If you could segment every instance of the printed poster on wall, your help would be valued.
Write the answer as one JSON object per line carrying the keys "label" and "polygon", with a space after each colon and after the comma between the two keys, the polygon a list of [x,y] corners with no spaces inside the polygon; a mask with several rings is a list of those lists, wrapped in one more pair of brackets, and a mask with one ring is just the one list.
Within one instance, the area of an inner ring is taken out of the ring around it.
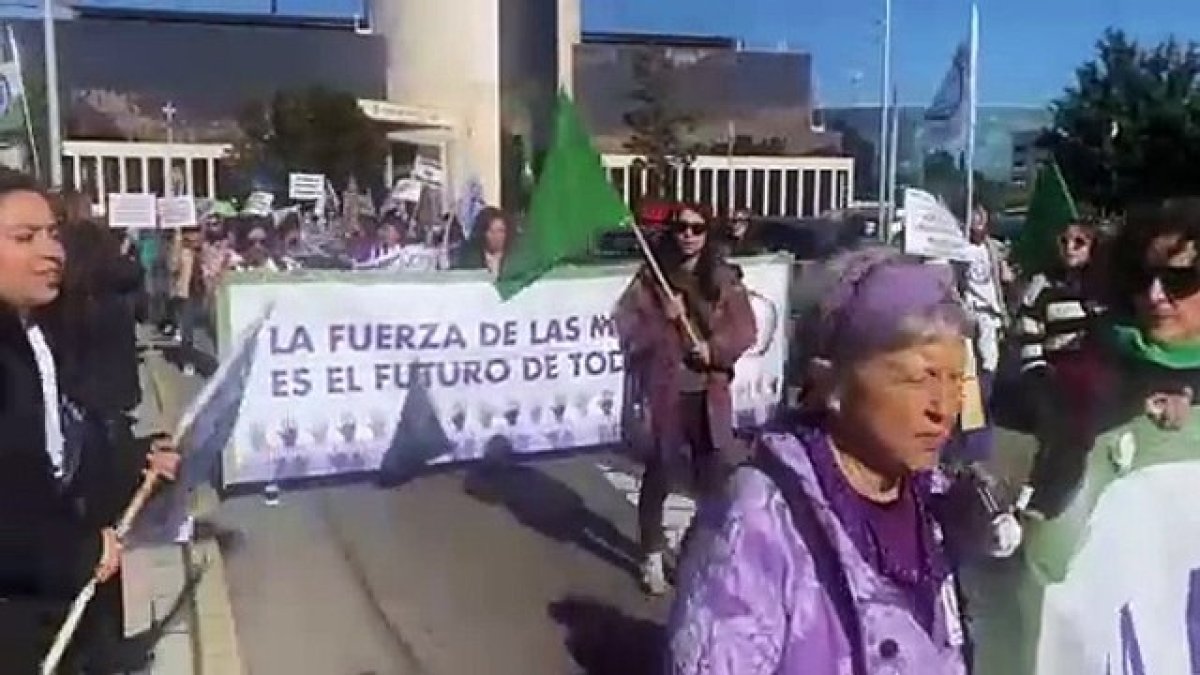
{"label": "printed poster on wall", "polygon": [[[455,447],[434,462],[477,460],[499,439],[515,453],[528,454],[617,443],[622,437],[624,362],[610,313],[635,270],[623,265],[542,280],[504,304],[489,280],[480,276],[416,277],[329,273],[287,284],[234,279],[223,294],[230,335],[237,335],[274,302],[271,318],[260,336],[232,441],[223,460],[227,485],[375,470],[391,441],[412,379],[419,378],[429,394],[443,430]],[[758,343],[738,362],[733,387],[736,423],[746,426],[763,423],[782,398],[786,346],[784,330],[790,275],[790,258],[758,258],[742,264],[758,327]]]}

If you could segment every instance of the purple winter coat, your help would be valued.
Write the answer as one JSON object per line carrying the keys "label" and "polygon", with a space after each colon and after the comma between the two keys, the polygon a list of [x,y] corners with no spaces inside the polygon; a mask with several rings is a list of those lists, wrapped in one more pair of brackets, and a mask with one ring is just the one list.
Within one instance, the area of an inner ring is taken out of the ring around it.
{"label": "purple winter coat", "polygon": [[[837,613],[837,597],[822,583],[814,563],[814,551],[796,529],[782,493],[767,476],[755,468],[743,467],[735,473],[728,487],[728,502],[718,521],[701,528],[680,574],[680,583],[668,627],[670,675],[861,675],[853,669],[850,642]],[[805,447],[793,434],[766,435],[763,444],[797,474],[819,522],[836,549],[853,598],[853,613],[861,629],[866,675],[962,675],[966,673],[961,644],[963,633],[954,601],[936,601],[932,637],[912,615],[904,592],[873,569],[858,551],[824,496]],[[952,585],[942,592],[952,598]]]}

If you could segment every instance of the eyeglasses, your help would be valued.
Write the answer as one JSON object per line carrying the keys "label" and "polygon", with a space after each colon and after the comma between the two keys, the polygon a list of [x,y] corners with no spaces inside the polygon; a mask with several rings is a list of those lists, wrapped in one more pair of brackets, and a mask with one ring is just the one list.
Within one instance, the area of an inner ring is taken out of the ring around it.
{"label": "eyeglasses", "polygon": [[1059,236],[1058,242],[1060,246],[1071,250],[1087,248],[1091,245],[1092,241],[1089,237],[1078,235],[1072,236],[1068,235]]}
{"label": "eyeglasses", "polygon": [[1192,267],[1150,266],[1139,270],[1136,279],[1138,290],[1145,291],[1157,280],[1160,284],[1164,293],[1173,300],[1184,298],[1200,292],[1200,270]]}
{"label": "eyeglasses", "polygon": [[703,223],[680,221],[676,221],[671,224],[671,231],[676,234],[680,234],[689,233],[695,236],[699,236],[705,234],[708,229],[707,224]]}

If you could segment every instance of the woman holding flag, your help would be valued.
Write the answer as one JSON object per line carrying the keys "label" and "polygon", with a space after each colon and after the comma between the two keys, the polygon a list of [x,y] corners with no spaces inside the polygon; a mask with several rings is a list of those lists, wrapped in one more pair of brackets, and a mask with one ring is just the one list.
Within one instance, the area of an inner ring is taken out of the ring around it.
{"label": "woman holding flag", "polygon": [[710,222],[700,207],[675,204],[667,217],[668,230],[655,257],[670,288],[666,291],[648,264],[635,278],[618,303],[614,316],[625,352],[627,367],[638,391],[634,405],[644,404],[648,410],[654,446],[649,449],[638,502],[640,540],[643,551],[642,579],[649,593],[660,594],[667,592],[664,557],[663,507],[681,465],[691,467],[690,481],[703,501],[720,489],[729,470],[741,457],[732,430],[732,404],[730,386],[736,361],[754,344],[756,329],[754,315],[737,270],[720,258],[719,245],[710,241]]}

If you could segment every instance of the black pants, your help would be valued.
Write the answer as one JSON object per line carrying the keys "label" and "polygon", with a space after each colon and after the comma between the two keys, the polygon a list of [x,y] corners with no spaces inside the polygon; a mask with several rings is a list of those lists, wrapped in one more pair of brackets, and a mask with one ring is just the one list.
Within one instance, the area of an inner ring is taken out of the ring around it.
{"label": "black pants", "polygon": [[[679,421],[683,439],[688,447],[690,463],[690,479],[698,500],[702,501],[713,495],[721,488],[728,471],[711,437],[706,393],[681,393]],[[674,483],[671,468],[664,455],[677,451],[673,448],[659,446],[651,453],[645,468],[640,489],[638,507],[640,543],[644,555],[665,551],[667,546],[663,525],[664,505]]]}

